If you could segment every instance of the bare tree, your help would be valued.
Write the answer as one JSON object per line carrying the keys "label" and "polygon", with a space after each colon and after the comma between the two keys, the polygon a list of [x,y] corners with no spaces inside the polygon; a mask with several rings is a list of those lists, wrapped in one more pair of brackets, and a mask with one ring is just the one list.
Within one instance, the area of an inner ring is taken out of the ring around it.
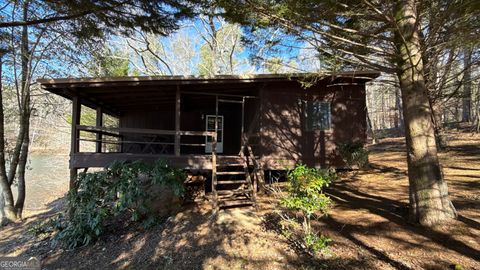
{"label": "bare tree", "polygon": [[179,31],[167,37],[146,33],[139,31],[135,35],[123,40],[126,46],[133,52],[134,56],[131,62],[136,69],[142,74],[151,75],[185,75],[196,74],[210,76],[218,74],[238,74],[250,70],[246,59],[241,59],[240,55],[243,51],[243,46],[241,43],[241,31],[240,26],[228,23],[216,15],[203,15],[194,20],[184,23]]}

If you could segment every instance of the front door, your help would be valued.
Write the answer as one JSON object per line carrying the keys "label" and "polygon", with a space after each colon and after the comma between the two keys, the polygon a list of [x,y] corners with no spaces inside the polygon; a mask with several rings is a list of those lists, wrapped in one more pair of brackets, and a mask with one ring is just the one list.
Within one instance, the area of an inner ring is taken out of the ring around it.
{"label": "front door", "polygon": [[[223,139],[224,117],[218,114],[217,139],[216,152],[219,153],[223,153]],[[215,131],[215,120],[216,116],[214,115],[206,115],[206,131]],[[211,153],[212,151],[212,138],[208,136],[206,136],[205,151],[207,153]]]}

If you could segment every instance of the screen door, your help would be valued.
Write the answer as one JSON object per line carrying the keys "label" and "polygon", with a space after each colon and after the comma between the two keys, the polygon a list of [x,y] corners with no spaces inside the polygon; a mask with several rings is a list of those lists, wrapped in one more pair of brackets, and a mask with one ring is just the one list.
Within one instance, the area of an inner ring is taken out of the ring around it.
{"label": "screen door", "polygon": [[[220,115],[219,115],[217,119],[218,123],[217,130],[217,141],[216,152],[219,153],[223,153],[223,129],[224,117]],[[216,116],[214,115],[206,115],[206,131],[215,131],[215,120]],[[207,153],[211,153],[212,151],[212,138],[208,136],[206,136],[205,151]]]}

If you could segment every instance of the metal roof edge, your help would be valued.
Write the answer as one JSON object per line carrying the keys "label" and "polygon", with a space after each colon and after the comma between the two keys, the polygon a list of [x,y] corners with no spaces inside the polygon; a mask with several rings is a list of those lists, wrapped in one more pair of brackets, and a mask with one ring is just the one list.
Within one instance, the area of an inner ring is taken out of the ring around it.
{"label": "metal roof edge", "polygon": [[204,76],[196,76],[190,75],[184,76],[180,75],[168,76],[136,76],[114,77],[101,77],[95,78],[91,77],[81,78],[63,78],[41,79],[37,79],[37,82],[43,86],[49,85],[74,84],[88,84],[111,83],[130,83],[153,82],[157,81],[162,82],[176,82],[180,84],[183,82],[204,82],[227,81],[252,82],[266,80],[288,80],[315,77],[316,76],[323,77],[365,79],[369,80],[374,79],[381,75],[379,71],[346,71],[344,72],[333,72],[311,73],[296,73],[274,74],[257,74],[235,75],[217,75],[212,77]]}

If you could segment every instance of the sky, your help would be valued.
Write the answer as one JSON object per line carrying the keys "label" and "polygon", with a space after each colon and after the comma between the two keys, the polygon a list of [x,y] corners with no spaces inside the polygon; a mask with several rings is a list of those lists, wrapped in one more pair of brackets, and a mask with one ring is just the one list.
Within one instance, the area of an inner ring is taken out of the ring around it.
{"label": "sky", "polygon": [[[291,64],[293,58],[299,63],[292,65],[298,67],[302,61],[306,70],[291,69],[286,66],[279,71],[299,72],[302,71],[312,71],[312,63],[307,63],[314,55],[306,49],[306,45],[290,37],[283,37],[283,44],[279,44],[266,51],[266,38],[271,37],[271,32],[263,31],[253,44],[245,44],[240,41],[242,36],[252,36],[250,32],[243,28],[229,24],[220,19],[215,19],[215,26],[222,36],[224,29],[233,29],[233,31],[224,31],[229,33],[224,40],[220,39],[218,43],[226,45],[224,48],[230,51],[234,43],[228,41],[228,39],[238,35],[238,41],[235,45],[234,56],[236,64],[233,74],[258,73],[263,73],[268,72],[261,64],[255,63],[251,60],[257,56],[264,58],[277,58],[282,60],[285,64]],[[160,56],[170,65],[174,75],[199,75],[199,65],[202,61],[201,50],[207,43],[204,38],[210,39],[210,32],[202,20],[197,18],[183,23],[178,31],[166,37],[157,36],[150,45],[163,47],[154,53]],[[132,49],[132,43],[136,50],[145,50],[146,46],[145,42],[139,42],[141,34],[130,38],[118,37],[112,37],[109,42],[110,46],[115,47],[117,50],[125,52],[130,58],[132,68],[137,68],[145,66],[139,54]],[[169,71],[164,64],[160,63],[157,68],[168,75]],[[221,70],[221,73],[232,73],[229,71]],[[178,61],[188,62],[188,68],[183,62],[179,63]],[[146,51],[143,56],[152,55]],[[143,67],[142,72],[149,72]]]}

